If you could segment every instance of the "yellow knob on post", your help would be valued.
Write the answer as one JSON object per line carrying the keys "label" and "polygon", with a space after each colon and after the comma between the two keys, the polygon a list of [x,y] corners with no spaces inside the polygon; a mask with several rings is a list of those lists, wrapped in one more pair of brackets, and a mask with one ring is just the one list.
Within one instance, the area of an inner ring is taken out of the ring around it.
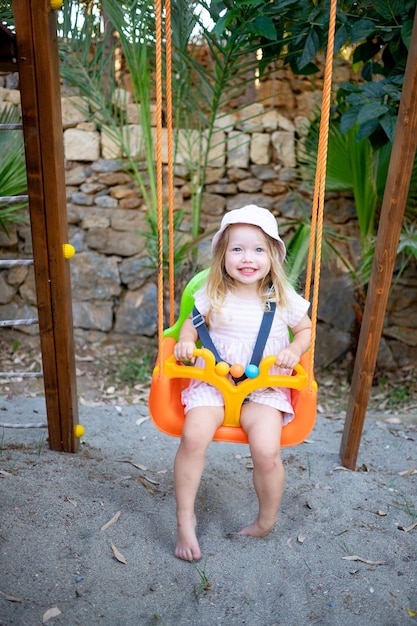
{"label": "yellow knob on post", "polygon": [[80,424],[78,424],[74,426],[74,436],[77,438],[81,438],[85,433],[85,428]]}
{"label": "yellow knob on post", "polygon": [[61,9],[62,5],[62,0],[50,0],[50,6],[52,10],[57,10]]}
{"label": "yellow knob on post", "polygon": [[66,243],[67,244],[63,244],[63,255],[65,259],[69,259],[73,257],[75,253],[75,249],[73,245]]}

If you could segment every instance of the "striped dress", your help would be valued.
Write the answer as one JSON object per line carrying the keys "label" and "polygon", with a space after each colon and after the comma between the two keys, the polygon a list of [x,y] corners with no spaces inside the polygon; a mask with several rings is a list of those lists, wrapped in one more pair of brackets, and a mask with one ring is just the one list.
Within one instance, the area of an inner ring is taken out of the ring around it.
{"label": "striped dress", "polygon": [[[263,315],[261,299],[248,300],[239,298],[229,291],[221,312],[211,316],[210,335],[217,350],[222,359],[231,364],[240,364],[244,367],[250,363]],[[284,310],[277,308],[263,355],[277,355],[279,351],[289,345],[289,337],[288,328],[293,328],[299,323],[309,308],[309,302],[288,287],[288,307]],[[223,396],[215,387],[203,381],[191,379],[189,385],[182,393],[182,401],[186,414],[191,408],[206,406],[224,406]],[[284,425],[292,420],[294,415],[290,399],[290,390],[286,388],[269,387],[256,390],[250,394],[250,400],[276,408],[282,412]],[[203,286],[195,295],[195,303],[202,316],[206,315],[209,309],[209,301]],[[291,371],[274,366],[270,370],[270,374],[290,374]],[[197,357],[196,366],[205,367],[205,362],[202,357]]]}

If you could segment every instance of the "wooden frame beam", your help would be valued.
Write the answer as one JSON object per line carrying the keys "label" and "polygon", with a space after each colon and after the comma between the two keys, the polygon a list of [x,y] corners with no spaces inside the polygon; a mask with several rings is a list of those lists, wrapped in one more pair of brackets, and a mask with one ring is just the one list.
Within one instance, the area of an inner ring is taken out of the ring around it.
{"label": "wooden frame beam", "polygon": [[376,245],[355,362],[346,418],[340,451],[342,462],[345,467],[355,469],[360,442],[376,364],[377,357],[392,279],[407,198],[417,145],[417,13],[416,11],[408,56],[401,99],[380,218]]}
{"label": "wooden frame beam", "polygon": [[74,435],[74,429],[78,421],[70,273],[69,262],[64,259],[63,246],[68,240],[66,205],[63,137],[56,23],[56,13],[50,9],[50,0],[13,0],[25,146],[30,214],[39,324],[50,448],[75,453],[78,449],[79,441]]}

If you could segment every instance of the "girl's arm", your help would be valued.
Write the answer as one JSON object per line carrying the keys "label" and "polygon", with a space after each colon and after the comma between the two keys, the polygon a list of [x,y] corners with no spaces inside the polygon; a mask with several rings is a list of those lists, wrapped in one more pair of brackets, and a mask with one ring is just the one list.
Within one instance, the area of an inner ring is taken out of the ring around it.
{"label": "girl's arm", "polygon": [[306,313],[301,321],[293,328],[291,330],[293,334],[293,341],[277,355],[277,366],[284,368],[293,369],[299,362],[302,355],[308,350],[310,345],[311,329],[312,324],[310,319]]}
{"label": "girl's arm", "polygon": [[194,362],[193,354],[196,347],[196,343],[198,336],[198,334],[192,323],[191,318],[187,318],[181,328],[179,339],[174,348],[174,355],[176,360],[181,361],[189,361]]}

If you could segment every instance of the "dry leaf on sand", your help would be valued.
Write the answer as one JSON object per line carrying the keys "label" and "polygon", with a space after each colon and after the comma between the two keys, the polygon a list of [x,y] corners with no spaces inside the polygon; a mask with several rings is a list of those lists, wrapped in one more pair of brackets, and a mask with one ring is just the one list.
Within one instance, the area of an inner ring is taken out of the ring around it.
{"label": "dry leaf on sand", "polygon": [[114,544],[112,542],[111,546],[114,556],[118,561],[124,564],[127,564],[127,561],[123,554],[120,553],[120,552]]}
{"label": "dry leaf on sand", "polygon": [[401,530],[405,532],[408,532],[412,530],[417,527],[417,522],[415,522],[410,525],[411,526],[406,527],[401,525],[397,527],[400,529],[398,530]]}
{"label": "dry leaf on sand", "polygon": [[382,565],[386,563],[386,561],[374,561],[362,558],[362,557],[355,555],[351,556],[347,556],[341,558],[344,560],[353,561],[359,561],[365,563],[369,565]]}
{"label": "dry leaf on sand", "polygon": [[52,607],[45,612],[43,616],[42,623],[45,623],[54,617],[60,616],[61,612],[58,608],[59,607]]}
{"label": "dry leaf on sand", "polygon": [[121,511],[118,511],[110,520],[101,527],[101,531],[103,531],[105,530],[113,524],[118,521],[119,518],[121,514]]}
{"label": "dry leaf on sand", "polygon": [[403,477],[407,477],[417,473],[417,469],[414,467],[404,471],[399,472],[399,475]]}
{"label": "dry leaf on sand", "polygon": [[23,603],[23,599],[22,598],[13,596],[0,591],[0,593],[5,599],[6,600],[10,602],[21,603]]}

